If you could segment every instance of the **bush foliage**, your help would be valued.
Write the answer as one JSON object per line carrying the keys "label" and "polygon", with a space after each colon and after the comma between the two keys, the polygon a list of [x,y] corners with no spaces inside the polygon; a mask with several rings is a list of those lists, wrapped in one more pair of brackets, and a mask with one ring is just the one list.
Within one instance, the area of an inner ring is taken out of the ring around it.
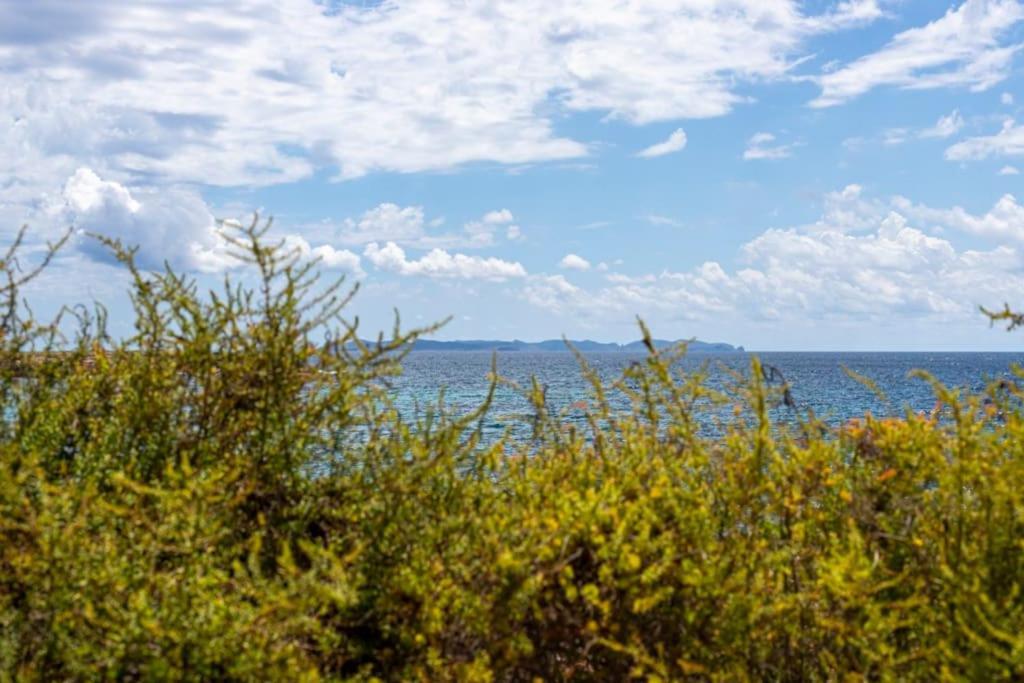
{"label": "bush foliage", "polygon": [[[102,310],[70,309],[55,323],[41,325],[20,302],[19,290],[34,273],[20,270],[16,245],[4,260],[0,334],[0,390],[5,418],[0,425],[0,680],[76,679],[231,680],[991,680],[1024,678],[1024,386],[1004,381],[982,398],[935,387],[944,417],[871,418],[837,431],[808,418],[789,430],[772,424],[769,411],[781,391],[766,384],[758,363],[727,392],[711,392],[700,373],[682,375],[672,353],[653,350],[613,386],[605,386],[580,362],[594,386],[586,430],[567,427],[532,387],[534,439],[481,443],[478,425],[488,406],[461,418],[439,408],[411,422],[394,408],[386,386],[417,332],[367,344],[340,315],[348,297],[252,227],[231,238],[258,277],[250,287],[226,281],[221,291],[204,294],[177,272],[141,273],[121,244],[108,245],[131,271],[136,333],[123,341],[107,337]],[[713,404],[736,408],[714,440],[698,434],[700,412]],[[627,392],[632,411],[612,410],[609,391]]]}

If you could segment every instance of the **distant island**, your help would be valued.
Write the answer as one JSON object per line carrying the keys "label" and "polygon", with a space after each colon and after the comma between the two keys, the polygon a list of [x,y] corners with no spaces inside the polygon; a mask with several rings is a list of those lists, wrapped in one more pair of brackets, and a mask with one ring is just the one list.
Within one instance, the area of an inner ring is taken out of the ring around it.
{"label": "distant island", "polygon": [[[569,352],[564,340],[556,339],[537,342],[489,340],[472,340],[440,341],[425,339],[416,339],[412,351],[474,351],[497,352]],[[725,343],[713,343],[694,340],[671,341],[667,340],[654,340],[655,347],[660,349],[686,342],[690,353],[699,354],[703,353],[712,354],[745,353],[743,346],[735,346]],[[645,349],[642,341],[636,341],[625,344],[596,342],[589,340],[569,340],[570,344],[581,352],[643,353]]]}

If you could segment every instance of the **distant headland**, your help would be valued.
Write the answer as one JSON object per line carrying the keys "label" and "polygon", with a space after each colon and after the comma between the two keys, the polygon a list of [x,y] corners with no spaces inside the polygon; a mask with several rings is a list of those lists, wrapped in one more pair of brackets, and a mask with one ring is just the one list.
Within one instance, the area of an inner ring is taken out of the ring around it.
{"label": "distant headland", "polygon": [[[464,340],[442,341],[423,339],[416,339],[412,351],[474,351],[497,352],[569,352],[565,340],[557,339],[536,342],[491,340]],[[745,348],[725,343],[713,343],[696,340],[653,340],[655,347],[661,349],[670,347],[680,343],[687,343],[689,353],[707,353],[714,354],[745,353]],[[581,352],[642,353],[645,349],[643,341],[636,341],[625,344],[596,342],[589,340],[569,340],[569,344]]]}

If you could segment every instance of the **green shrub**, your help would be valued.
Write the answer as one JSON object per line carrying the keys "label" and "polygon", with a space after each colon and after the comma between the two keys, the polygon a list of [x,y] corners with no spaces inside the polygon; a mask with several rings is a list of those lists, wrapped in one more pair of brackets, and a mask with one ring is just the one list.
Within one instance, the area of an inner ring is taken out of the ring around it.
{"label": "green shrub", "polygon": [[[1024,678],[1024,423],[1017,380],[993,386],[987,396],[963,396],[935,384],[947,418],[866,419],[837,431],[810,420],[788,430],[768,418],[782,391],[765,384],[758,362],[725,393],[708,390],[700,373],[682,376],[673,353],[655,351],[607,388],[581,363],[594,388],[587,429],[577,431],[547,412],[539,388],[527,389],[535,411],[534,440],[482,444],[476,425],[489,407],[459,418],[439,408],[411,423],[392,406],[383,380],[396,373],[417,331],[367,345],[340,315],[349,295],[273,244],[255,224],[231,238],[259,278],[251,289],[226,281],[222,291],[202,295],[193,282],[173,272],[142,273],[121,244],[108,245],[132,273],[135,335],[121,341],[107,337],[103,310],[70,309],[53,324],[39,324],[20,303],[18,291],[33,274],[18,270],[15,245],[0,265],[7,282],[0,307],[0,390],[5,418],[0,428],[0,680],[628,680],[991,680]],[[709,406],[735,408],[719,439],[699,436],[697,423]],[[629,394],[632,410],[613,411],[605,397],[613,390]]]}

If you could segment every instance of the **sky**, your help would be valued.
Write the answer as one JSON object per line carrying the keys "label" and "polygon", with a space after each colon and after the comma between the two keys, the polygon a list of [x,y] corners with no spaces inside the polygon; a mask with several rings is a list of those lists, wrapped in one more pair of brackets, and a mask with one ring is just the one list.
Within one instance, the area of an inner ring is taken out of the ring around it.
{"label": "sky", "polygon": [[391,329],[396,308],[407,327],[452,318],[435,338],[633,340],[639,315],[659,338],[725,341],[758,350],[1020,350],[1024,337],[991,327],[977,307],[1024,306],[1024,0],[52,0],[0,0],[0,234],[8,243],[22,224],[29,225],[28,259],[65,230],[73,233],[69,244],[27,294],[39,312],[94,299],[108,306],[114,334],[132,333],[126,272],[89,233],[102,233],[136,245],[139,265],[190,272],[204,288],[251,275],[228,255],[221,222],[274,216],[273,234],[302,257],[362,287],[349,310],[366,334]]}

